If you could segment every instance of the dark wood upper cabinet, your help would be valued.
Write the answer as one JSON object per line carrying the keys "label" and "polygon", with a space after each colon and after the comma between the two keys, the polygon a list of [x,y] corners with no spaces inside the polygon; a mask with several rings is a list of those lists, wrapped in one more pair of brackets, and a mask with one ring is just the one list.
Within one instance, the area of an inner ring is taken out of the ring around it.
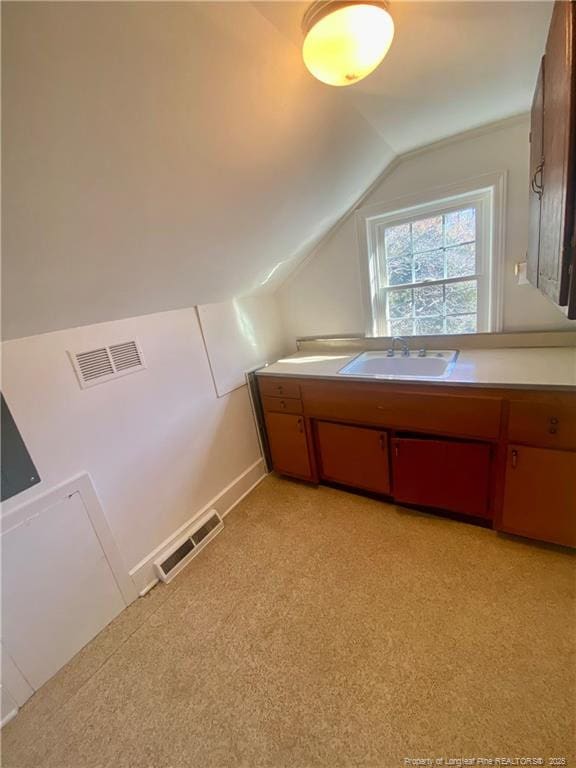
{"label": "dark wood upper cabinet", "polygon": [[533,284],[538,286],[538,278],[540,243],[541,202],[542,193],[541,187],[543,168],[543,122],[544,100],[544,58],[542,58],[536,89],[532,104],[530,134],[530,177],[529,218],[529,240],[527,256],[527,278]]}
{"label": "dark wood upper cabinet", "polygon": [[531,136],[530,224],[528,258],[528,279],[557,305],[566,308],[568,317],[576,318],[575,214],[576,160],[576,3],[562,0],[555,3],[543,63],[540,72],[532,109]]}

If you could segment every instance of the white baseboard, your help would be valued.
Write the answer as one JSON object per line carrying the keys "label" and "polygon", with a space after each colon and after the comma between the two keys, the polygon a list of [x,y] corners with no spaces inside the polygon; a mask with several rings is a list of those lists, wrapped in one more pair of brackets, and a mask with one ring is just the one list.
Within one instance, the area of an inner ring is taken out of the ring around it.
{"label": "white baseboard", "polygon": [[3,646],[2,647],[2,681],[0,685],[0,728],[2,728],[16,716],[21,706],[30,698],[34,692],[32,688]]}
{"label": "white baseboard", "polygon": [[1,717],[3,718],[0,721],[0,728],[2,728],[13,719],[18,714],[19,708],[15,707],[9,712]]}
{"label": "white baseboard", "polygon": [[130,575],[140,595],[146,594],[158,581],[154,567],[154,561],[158,559],[164,551],[170,549],[174,541],[184,536],[188,529],[192,528],[196,520],[208,510],[214,507],[223,518],[266,477],[266,470],[264,460],[259,458],[203,507],[130,570]]}

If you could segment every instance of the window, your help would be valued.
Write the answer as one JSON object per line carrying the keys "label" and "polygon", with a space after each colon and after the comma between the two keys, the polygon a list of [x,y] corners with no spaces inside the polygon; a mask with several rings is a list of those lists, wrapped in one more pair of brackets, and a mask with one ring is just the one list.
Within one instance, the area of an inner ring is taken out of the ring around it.
{"label": "window", "polygon": [[494,187],[402,209],[363,217],[368,261],[367,281],[369,285],[369,334],[377,336],[462,334],[493,330],[498,328],[498,282],[494,266],[495,236]]}

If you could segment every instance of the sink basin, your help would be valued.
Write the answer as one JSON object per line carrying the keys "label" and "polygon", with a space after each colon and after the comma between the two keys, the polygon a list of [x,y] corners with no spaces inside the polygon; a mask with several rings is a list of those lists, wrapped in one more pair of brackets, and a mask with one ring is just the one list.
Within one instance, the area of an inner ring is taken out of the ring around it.
{"label": "sink basin", "polygon": [[339,375],[361,376],[373,378],[382,378],[399,379],[405,378],[416,379],[445,378],[450,374],[459,352],[455,350],[427,350],[426,355],[421,357],[416,351],[411,351],[408,356],[404,356],[401,351],[396,351],[393,357],[389,357],[385,351],[365,352],[356,357],[339,371]]}

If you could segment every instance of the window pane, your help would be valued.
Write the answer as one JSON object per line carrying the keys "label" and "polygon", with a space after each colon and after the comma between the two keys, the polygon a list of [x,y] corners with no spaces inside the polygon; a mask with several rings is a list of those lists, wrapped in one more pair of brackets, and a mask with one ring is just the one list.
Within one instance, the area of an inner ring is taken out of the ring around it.
{"label": "window pane", "polygon": [[388,258],[386,263],[387,269],[387,285],[392,285],[390,286],[414,282],[413,281],[412,277],[412,258],[410,253],[403,256],[392,258]]}
{"label": "window pane", "polygon": [[389,326],[390,324],[390,334],[394,336],[411,335],[414,333],[413,326],[413,319],[402,319],[400,320],[391,320]]}
{"label": "window pane", "polygon": [[388,292],[388,318],[404,318],[411,317],[413,313],[413,304],[412,289],[402,289]]}
{"label": "window pane", "polygon": [[417,252],[441,248],[443,247],[443,236],[442,215],[422,220],[412,223],[413,252]]}
{"label": "window pane", "polygon": [[379,318],[379,323],[385,320],[387,332],[398,335],[436,335],[448,333],[472,333],[478,330],[478,307],[479,285],[476,277],[478,248],[476,237],[478,215],[475,205],[468,203],[462,209],[448,212],[428,213],[426,217],[412,222],[388,226],[383,221],[376,223],[375,240],[378,244],[378,286],[383,289],[381,297],[385,303],[377,308],[381,312],[385,307],[385,318]]}
{"label": "window pane", "polygon": [[444,319],[440,317],[438,318],[420,318],[415,321],[415,333],[418,335],[436,335],[444,333]]}
{"label": "window pane", "polygon": [[459,283],[449,284],[445,286],[446,292],[446,314],[473,313],[477,312],[477,285],[475,280],[465,281]]}
{"label": "window pane", "polygon": [[446,320],[447,333],[452,334],[477,333],[477,314],[471,314],[469,315],[464,315],[453,317],[447,317]]}
{"label": "window pane", "polygon": [[471,208],[445,214],[445,246],[455,245],[468,242],[475,241],[476,237],[476,232],[475,209]]}
{"label": "window pane", "polygon": [[476,270],[476,254],[475,243],[449,248],[446,249],[447,273],[447,277],[457,277],[475,274]]}
{"label": "window pane", "polygon": [[438,316],[443,314],[443,285],[437,286],[426,286],[414,288],[415,313],[418,316]]}
{"label": "window pane", "polygon": [[386,228],[385,233],[385,246],[387,259],[405,255],[410,253],[411,249],[410,236],[410,224],[402,225]]}
{"label": "window pane", "polygon": [[433,280],[444,278],[444,250],[436,250],[415,255],[414,260],[415,269],[414,278],[414,282],[417,282],[434,279]]}

